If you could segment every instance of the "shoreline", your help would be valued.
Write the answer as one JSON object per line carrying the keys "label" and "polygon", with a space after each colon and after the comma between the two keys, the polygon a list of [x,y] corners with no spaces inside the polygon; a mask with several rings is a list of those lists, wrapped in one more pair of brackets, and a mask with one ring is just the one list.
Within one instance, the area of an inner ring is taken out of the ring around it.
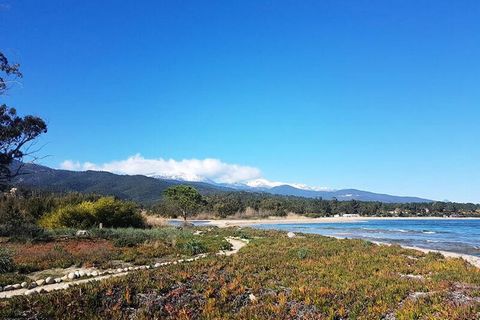
{"label": "shoreline", "polygon": [[[283,218],[274,218],[276,217],[257,219],[194,219],[189,221],[195,223],[200,223],[203,225],[207,225],[216,226],[222,228],[233,226],[243,226],[265,224],[291,224],[314,223],[334,223],[357,222],[380,220],[476,220],[480,218],[472,217],[458,218],[460,217],[361,217],[327,217],[311,218],[295,215],[291,215]],[[184,221],[180,219],[170,219],[170,221]]]}
{"label": "shoreline", "polygon": [[[194,223],[200,223],[204,226],[216,226],[220,228],[233,227],[233,226],[242,227],[266,224],[291,224],[314,223],[333,223],[358,222],[376,220],[471,220],[480,219],[471,217],[466,218],[444,217],[331,217],[309,218],[298,216],[288,216],[284,218],[248,219],[240,219],[196,220],[189,220]],[[420,251],[424,253],[439,253],[448,258],[459,258],[463,259],[475,267],[480,268],[480,257],[448,251],[424,248],[412,246],[400,245],[402,248]],[[366,240],[379,245],[385,245],[389,246],[394,244],[386,242],[381,242]],[[177,219],[173,219],[170,221],[178,221]]]}
{"label": "shoreline", "polygon": [[[480,269],[480,257],[475,256],[471,255],[458,253],[447,251],[432,249],[428,249],[412,246],[399,245],[403,248],[407,249],[420,251],[424,253],[438,253],[442,255],[446,258],[458,258],[462,259],[466,261],[472,265]],[[378,245],[384,245],[389,246],[393,245],[391,244],[392,243],[369,241]]]}

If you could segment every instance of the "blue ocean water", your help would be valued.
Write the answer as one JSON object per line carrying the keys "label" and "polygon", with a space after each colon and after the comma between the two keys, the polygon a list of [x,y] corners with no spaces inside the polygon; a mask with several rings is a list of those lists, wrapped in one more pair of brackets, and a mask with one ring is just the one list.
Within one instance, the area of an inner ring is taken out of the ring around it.
{"label": "blue ocean water", "polygon": [[464,254],[480,256],[480,219],[427,219],[423,220],[407,219],[389,219],[387,220],[369,220],[350,222],[326,223],[303,223],[281,224],[269,224],[255,225],[256,228],[281,230],[317,234],[342,238],[355,238],[424,248],[447,251]]}

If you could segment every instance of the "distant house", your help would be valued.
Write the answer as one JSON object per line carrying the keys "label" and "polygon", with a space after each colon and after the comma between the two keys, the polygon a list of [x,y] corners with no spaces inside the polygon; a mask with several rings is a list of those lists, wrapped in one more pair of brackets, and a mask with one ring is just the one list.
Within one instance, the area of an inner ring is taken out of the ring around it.
{"label": "distant house", "polygon": [[360,215],[358,214],[344,214],[341,216],[346,217],[360,217]]}

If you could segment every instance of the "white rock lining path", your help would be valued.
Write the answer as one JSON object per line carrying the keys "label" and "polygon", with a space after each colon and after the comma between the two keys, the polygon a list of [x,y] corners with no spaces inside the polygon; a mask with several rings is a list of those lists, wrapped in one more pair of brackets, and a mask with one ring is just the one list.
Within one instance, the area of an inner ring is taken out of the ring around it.
{"label": "white rock lining path", "polygon": [[[60,278],[55,278],[50,277],[29,283],[16,284],[5,287],[3,291],[0,291],[0,299],[21,295],[29,295],[48,292],[56,290],[63,290],[75,285],[96,281],[100,281],[105,279],[127,275],[128,273],[140,270],[154,269],[168,265],[195,261],[207,257],[209,254],[201,254],[191,258],[185,259],[181,259],[174,261],[132,267],[95,271],[91,272],[79,271],[72,272]],[[249,242],[249,240],[230,237],[224,239],[232,245],[232,250],[222,250],[216,254],[221,255],[229,256],[236,253]]]}

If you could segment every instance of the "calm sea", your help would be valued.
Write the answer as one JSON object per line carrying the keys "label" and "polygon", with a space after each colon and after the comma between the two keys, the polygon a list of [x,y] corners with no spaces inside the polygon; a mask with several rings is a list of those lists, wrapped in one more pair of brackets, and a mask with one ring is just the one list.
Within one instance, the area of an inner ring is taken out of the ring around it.
{"label": "calm sea", "polygon": [[281,224],[271,224],[255,225],[256,228],[282,230],[296,232],[310,233],[343,238],[355,238],[424,248],[448,251],[465,254],[480,256],[480,219],[455,219],[435,220],[393,219],[391,220],[369,220],[353,222],[329,223],[303,223]]}

